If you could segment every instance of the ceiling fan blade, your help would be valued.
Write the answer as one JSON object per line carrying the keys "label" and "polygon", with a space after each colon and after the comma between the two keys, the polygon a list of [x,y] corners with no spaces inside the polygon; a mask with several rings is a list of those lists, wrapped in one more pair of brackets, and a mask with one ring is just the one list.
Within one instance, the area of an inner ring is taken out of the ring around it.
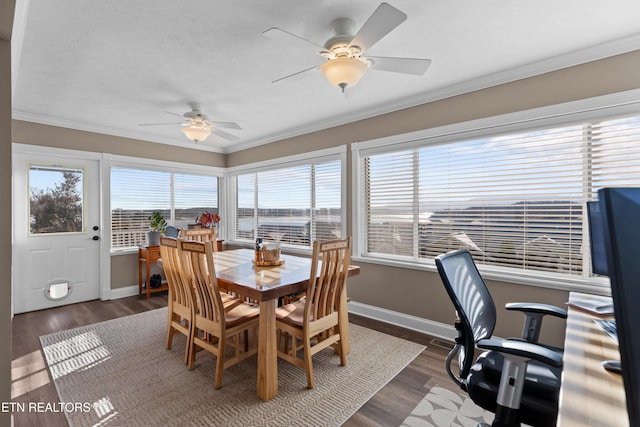
{"label": "ceiling fan blade", "polygon": [[316,70],[320,67],[318,66],[314,66],[309,68],[284,77],[278,79],[273,81],[272,83],[276,83],[282,81],[286,79],[292,80],[296,80],[306,76],[309,71]]}
{"label": "ceiling fan blade", "polygon": [[146,123],[138,124],[138,126],[149,126],[166,125],[181,125],[184,123],[180,122],[173,122],[171,123]]}
{"label": "ceiling fan blade", "polygon": [[181,118],[185,117],[181,114],[178,114],[173,112],[167,111],[163,111],[168,114],[170,114]]}
{"label": "ceiling fan blade", "polygon": [[417,75],[423,75],[430,65],[432,61],[429,59],[407,58],[389,57],[374,57],[366,56],[371,62],[370,68],[378,70]]}
{"label": "ceiling fan blade", "polygon": [[376,43],[400,24],[407,19],[407,15],[394,7],[386,3],[381,3],[361,28],[351,41],[349,46],[358,46],[364,53]]}
{"label": "ceiling fan blade", "polygon": [[240,130],[242,129],[237,123],[233,122],[226,122],[210,121],[211,124],[215,127],[223,128]]}
{"label": "ceiling fan blade", "polygon": [[326,48],[302,37],[284,30],[277,27],[273,27],[261,33],[266,37],[279,41],[287,43],[306,49],[313,48],[316,53],[320,54],[329,52]]}
{"label": "ceiling fan blade", "polygon": [[216,128],[212,128],[211,130],[213,134],[214,134],[230,142],[234,142],[240,138],[236,136]]}

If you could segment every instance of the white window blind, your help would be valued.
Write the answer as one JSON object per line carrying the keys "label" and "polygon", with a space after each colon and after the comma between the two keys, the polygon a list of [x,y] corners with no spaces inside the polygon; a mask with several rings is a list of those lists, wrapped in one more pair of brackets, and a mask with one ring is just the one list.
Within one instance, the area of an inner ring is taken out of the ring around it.
{"label": "white window blind", "polygon": [[174,212],[173,225],[180,228],[187,228],[189,224],[195,223],[197,217],[206,211],[212,213],[218,213],[218,177],[205,175],[201,175],[178,173],[173,173]]}
{"label": "white window blind", "polygon": [[526,270],[559,272],[574,275],[590,274],[582,255],[589,239],[583,235],[583,205],[603,186],[640,186],[640,119],[636,117],[597,123],[581,123],[574,125],[463,141],[455,140],[435,145],[426,140],[422,146],[412,141],[412,149],[396,148],[392,151],[373,150],[361,152],[363,192],[364,254],[370,257],[423,262],[448,251],[463,248],[470,249],[477,263]]}
{"label": "white window blind", "polygon": [[170,184],[170,173],[156,170],[147,170],[113,167],[111,173],[110,191],[111,195],[111,249],[118,249],[136,247],[146,241],[146,233],[149,229],[149,217],[153,211],[158,210],[166,219],[170,218],[171,201]]}
{"label": "white window blind", "polygon": [[603,187],[626,186],[640,186],[640,117],[632,117],[595,123],[592,128],[592,151],[593,187],[594,191]]}
{"label": "white window blind", "polygon": [[136,247],[146,242],[146,233],[149,229],[149,217],[153,211],[159,211],[165,218],[169,224],[185,228],[190,224],[195,222],[195,218],[205,211],[218,213],[218,178],[214,176],[178,173],[170,171],[117,167],[112,167],[110,187],[111,197],[111,249],[124,249]]}
{"label": "white window blind", "polygon": [[341,219],[342,211],[341,202],[342,198],[341,177],[342,162],[338,159],[324,162],[303,164],[248,173],[240,173],[234,177],[234,184],[236,199],[235,239],[239,240],[254,241],[257,237],[267,241],[280,242],[287,245],[310,247],[314,239],[325,240],[341,237],[342,223]]}

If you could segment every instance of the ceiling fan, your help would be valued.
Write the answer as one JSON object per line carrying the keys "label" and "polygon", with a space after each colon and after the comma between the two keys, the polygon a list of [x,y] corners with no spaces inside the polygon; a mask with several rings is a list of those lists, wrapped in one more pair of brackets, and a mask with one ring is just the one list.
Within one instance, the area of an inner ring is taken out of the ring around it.
{"label": "ceiling fan", "polygon": [[277,27],[273,27],[263,32],[266,37],[308,48],[312,48],[327,61],[323,63],[276,80],[272,83],[303,75],[308,72],[319,69],[330,83],[344,90],[356,85],[369,68],[379,70],[416,75],[423,75],[431,63],[431,59],[388,57],[365,56],[366,52],[376,43],[407,19],[407,15],[394,7],[386,3],[381,3],[360,29],[353,35],[354,21],[348,18],[338,18],[331,23],[335,35],[326,41],[322,46],[297,35]]}
{"label": "ceiling fan", "polygon": [[191,140],[197,143],[203,141],[212,133],[220,137],[229,141],[236,141],[238,137],[229,133],[220,130],[220,128],[234,129],[239,130],[242,128],[236,123],[232,122],[226,122],[210,121],[207,116],[203,114],[198,103],[193,102],[189,104],[192,110],[181,115],[173,112],[166,111],[164,112],[170,114],[186,119],[181,122],[159,123],[151,123],[139,124],[139,126],[174,125],[181,125],[183,133]]}

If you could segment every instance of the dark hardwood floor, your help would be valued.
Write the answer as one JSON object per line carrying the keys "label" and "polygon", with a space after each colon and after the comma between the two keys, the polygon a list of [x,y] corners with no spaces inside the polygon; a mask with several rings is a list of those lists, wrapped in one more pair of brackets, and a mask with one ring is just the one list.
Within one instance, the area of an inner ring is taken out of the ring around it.
{"label": "dark hardwood floor", "polygon": [[[97,300],[51,309],[15,315],[13,320],[12,355],[12,401],[27,405],[31,402],[60,402],[41,351],[39,336],[58,331],[129,315],[166,306],[167,302],[166,293],[154,294],[150,300],[137,296],[108,301]],[[444,369],[444,362],[452,343],[420,333],[351,314],[350,319],[353,323],[425,345],[427,348],[344,424],[349,427],[362,426],[399,426],[432,386],[437,385],[459,391],[457,387],[448,377]],[[44,426],[48,427],[67,426],[66,417],[61,413],[43,412],[14,413],[14,426]]]}

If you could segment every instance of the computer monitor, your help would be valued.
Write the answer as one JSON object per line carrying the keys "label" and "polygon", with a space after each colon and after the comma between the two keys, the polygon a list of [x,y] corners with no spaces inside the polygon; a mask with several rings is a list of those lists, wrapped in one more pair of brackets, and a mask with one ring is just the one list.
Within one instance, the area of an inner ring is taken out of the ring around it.
{"label": "computer monitor", "polygon": [[602,216],[600,210],[600,206],[598,201],[589,201],[586,206],[587,208],[588,225],[590,244],[590,249],[592,272],[599,275],[608,276],[606,253],[604,237],[604,229],[602,221]]}
{"label": "computer monitor", "polygon": [[606,188],[598,191],[600,208],[603,222],[608,275],[610,279],[621,359],[623,381],[625,390],[628,414],[631,426],[640,426],[640,355],[640,188]]}

